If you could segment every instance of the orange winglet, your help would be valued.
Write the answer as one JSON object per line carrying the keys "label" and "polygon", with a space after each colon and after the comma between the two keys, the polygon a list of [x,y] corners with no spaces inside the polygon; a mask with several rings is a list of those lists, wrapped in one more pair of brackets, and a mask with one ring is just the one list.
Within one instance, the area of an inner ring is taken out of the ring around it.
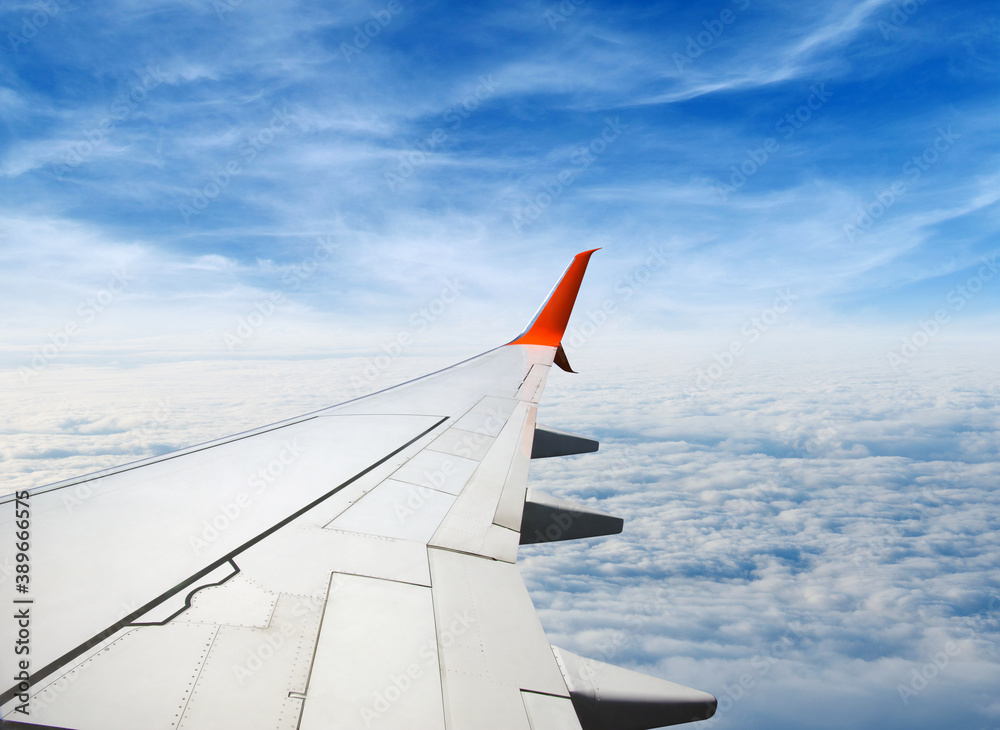
{"label": "orange winglet", "polygon": [[576,255],[561,279],[525,331],[508,345],[542,345],[556,347],[560,345],[591,255],[599,249],[593,249]]}

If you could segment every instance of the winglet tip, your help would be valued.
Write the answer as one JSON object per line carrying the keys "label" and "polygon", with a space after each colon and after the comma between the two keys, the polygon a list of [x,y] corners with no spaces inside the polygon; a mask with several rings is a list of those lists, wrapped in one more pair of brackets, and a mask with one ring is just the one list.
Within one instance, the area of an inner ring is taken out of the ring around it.
{"label": "winglet tip", "polygon": [[532,344],[559,347],[579,290],[583,277],[592,254],[601,248],[597,247],[577,254],[556,286],[524,332],[508,344]]}

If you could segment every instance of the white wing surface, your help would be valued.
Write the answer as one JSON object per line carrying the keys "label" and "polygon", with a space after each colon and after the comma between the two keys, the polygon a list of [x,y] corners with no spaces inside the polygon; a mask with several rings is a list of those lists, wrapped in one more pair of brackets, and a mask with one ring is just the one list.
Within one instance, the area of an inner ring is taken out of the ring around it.
{"label": "white wing surface", "polygon": [[549,645],[515,563],[519,544],[618,533],[622,520],[526,489],[530,459],[596,450],[595,441],[536,425],[537,405],[553,362],[569,369],[559,344],[591,254],[578,255],[526,331],[513,342],[442,371],[354,401],[220,440],[0,499],[0,561],[6,579],[2,580],[3,726],[92,730],[259,728],[514,729],[646,728],[711,717],[716,705],[711,695],[583,658]]}

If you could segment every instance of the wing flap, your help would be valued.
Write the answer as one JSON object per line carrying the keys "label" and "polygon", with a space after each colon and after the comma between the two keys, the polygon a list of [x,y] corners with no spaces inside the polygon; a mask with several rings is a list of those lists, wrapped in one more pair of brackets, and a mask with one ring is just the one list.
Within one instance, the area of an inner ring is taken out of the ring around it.
{"label": "wing flap", "polygon": [[[505,490],[512,463],[524,448],[526,423],[530,420],[533,429],[533,406],[519,401],[506,401],[500,404],[494,399],[485,399],[475,410],[457,423],[456,428],[465,423],[466,427],[481,429],[481,435],[496,436],[495,440],[429,543],[430,545],[477,555],[484,555],[513,562],[516,557],[516,540],[512,545],[503,532],[498,533],[493,528],[494,517]],[[501,423],[499,413],[508,413]],[[513,482],[509,489],[516,490],[519,486]]]}
{"label": "wing flap", "polygon": [[520,442],[508,455],[508,469],[493,518],[493,524],[519,533],[525,501],[532,446],[532,438],[535,428],[537,408],[531,405],[528,409],[520,434]]}
{"label": "wing flap", "polygon": [[330,528],[339,530],[425,543],[430,540],[457,497],[451,492],[388,478],[329,524]]}
{"label": "wing flap", "polygon": [[128,630],[95,654],[44,687],[31,704],[31,723],[84,730],[131,730],[137,727],[168,730],[190,699],[191,690],[219,630],[218,626],[195,624],[175,623],[167,626]]}
{"label": "wing flap", "polygon": [[[319,607],[306,604],[301,597],[282,595],[277,599],[268,624],[263,628],[226,625],[220,626],[201,670],[195,679],[190,698],[182,710],[176,727],[180,730],[233,727],[244,728],[260,727],[264,717],[273,719],[273,727],[283,730],[296,728],[302,707],[302,696],[306,686],[314,642],[321,615]],[[219,701],[239,696],[240,702]],[[141,722],[131,727],[148,727]]]}
{"label": "wing flap", "polygon": [[393,478],[400,481],[441,491],[454,496],[459,495],[474,472],[478,468],[480,459],[468,458],[435,450],[428,448],[418,454],[393,474]]}
{"label": "wing flap", "polygon": [[568,693],[518,569],[511,564],[429,547],[438,647],[441,660],[447,724],[448,728],[492,727],[531,730],[520,695],[522,690],[567,697]]}
{"label": "wing flap", "polygon": [[428,449],[458,456],[477,461],[481,461],[492,445],[495,439],[487,435],[453,427],[445,431]]}
{"label": "wing flap", "polygon": [[445,730],[433,603],[430,588],[383,580],[346,575],[336,576],[339,584],[327,603],[302,713],[301,730],[318,730],[326,728],[396,730]]}

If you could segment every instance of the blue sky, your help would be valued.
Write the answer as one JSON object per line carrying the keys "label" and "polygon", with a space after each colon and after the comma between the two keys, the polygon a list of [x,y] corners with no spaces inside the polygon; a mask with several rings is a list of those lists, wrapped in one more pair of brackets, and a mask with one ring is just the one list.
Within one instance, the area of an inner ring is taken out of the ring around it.
{"label": "blue sky", "polygon": [[[604,245],[594,276],[596,292],[610,289],[654,248],[668,261],[656,287],[622,319],[636,331],[727,327],[766,303],[781,286],[801,296],[799,311],[814,326],[909,324],[997,250],[997,18],[988,4],[838,2],[819,7],[747,1],[685,4],[447,5],[218,2],[106,3],[95,9],[66,1],[42,6],[13,3],[5,7],[0,174],[5,214],[4,290],[22,303],[4,327],[29,347],[25,312],[38,308],[41,329],[127,262],[130,305],[170,324],[180,299],[217,328],[264,292],[287,294],[285,309],[364,332],[416,306],[452,275],[468,283],[469,314],[486,316],[514,297],[496,326],[517,331],[572,252]],[[320,238],[332,252],[309,279],[289,288],[287,272],[311,256]],[[962,321],[989,322],[997,308],[996,288],[987,286]]]}
{"label": "blue sky", "polygon": [[[566,342],[579,380],[551,379],[545,422],[601,437],[601,454],[532,471],[563,497],[594,499],[635,527],[613,541],[533,549],[524,559],[524,572],[548,632],[568,649],[610,659],[721,694],[791,625],[808,627],[789,656],[715,722],[721,727],[796,727],[819,706],[829,727],[997,726],[999,604],[996,485],[1000,426],[996,373],[1000,287],[998,110],[1000,17],[993,2],[839,1],[817,4],[748,0],[684,3],[322,3],[243,0],[117,1],[6,2],[0,10],[0,336],[2,467],[7,485],[35,485],[288,417],[450,364],[516,336],[575,252],[597,247]],[[950,641],[961,647],[938,682],[906,704],[897,688]]]}

